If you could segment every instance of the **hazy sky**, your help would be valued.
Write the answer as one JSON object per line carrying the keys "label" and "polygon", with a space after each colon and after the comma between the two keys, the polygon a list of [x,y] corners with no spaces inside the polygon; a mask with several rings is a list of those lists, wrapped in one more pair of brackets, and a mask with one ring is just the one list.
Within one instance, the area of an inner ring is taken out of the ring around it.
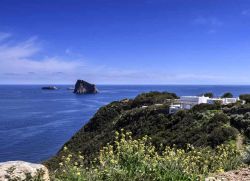
{"label": "hazy sky", "polygon": [[99,84],[250,84],[250,0],[244,0],[0,0],[0,84],[9,84],[74,83],[76,79],[82,79]]}

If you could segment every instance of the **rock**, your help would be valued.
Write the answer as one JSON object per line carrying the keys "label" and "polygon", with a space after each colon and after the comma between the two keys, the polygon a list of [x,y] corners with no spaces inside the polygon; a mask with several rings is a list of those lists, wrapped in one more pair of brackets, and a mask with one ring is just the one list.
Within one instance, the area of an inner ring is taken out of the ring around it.
{"label": "rock", "polygon": [[40,176],[41,180],[47,181],[51,180],[49,178],[49,174],[48,169],[44,166],[40,164],[36,164],[22,161],[7,161],[9,162],[4,162],[0,163],[0,179],[1,181],[18,180],[32,180],[31,178],[33,177]]}
{"label": "rock", "polygon": [[55,86],[49,86],[45,87],[42,87],[43,90],[55,90],[59,89]]}
{"label": "rock", "polygon": [[245,167],[247,168],[242,168],[238,170],[234,170],[218,174],[214,176],[217,180],[216,181],[218,180],[223,181],[250,181],[250,167]]}
{"label": "rock", "polygon": [[79,94],[94,94],[98,92],[98,91],[95,85],[82,80],[77,80],[77,81],[75,85],[74,93]]}

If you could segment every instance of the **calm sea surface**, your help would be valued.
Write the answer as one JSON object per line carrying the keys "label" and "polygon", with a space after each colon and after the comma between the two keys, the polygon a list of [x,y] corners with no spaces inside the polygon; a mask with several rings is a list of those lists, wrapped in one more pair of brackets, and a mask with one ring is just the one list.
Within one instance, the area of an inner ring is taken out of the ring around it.
{"label": "calm sea surface", "polygon": [[47,159],[56,153],[65,142],[91,118],[100,107],[113,101],[125,98],[133,98],[139,93],[151,91],[165,91],[174,92],[178,95],[196,95],[210,91],[219,96],[228,91],[232,92],[236,96],[243,93],[250,93],[250,86],[164,86],[149,85],[141,86],[110,86],[106,85],[98,86],[100,93],[95,95],[76,95],[67,89],[67,85],[63,85],[57,86],[61,89],[55,91],[41,90],[41,86],[35,85],[0,85],[0,161],[17,160],[22,160],[35,162],[39,162]]}

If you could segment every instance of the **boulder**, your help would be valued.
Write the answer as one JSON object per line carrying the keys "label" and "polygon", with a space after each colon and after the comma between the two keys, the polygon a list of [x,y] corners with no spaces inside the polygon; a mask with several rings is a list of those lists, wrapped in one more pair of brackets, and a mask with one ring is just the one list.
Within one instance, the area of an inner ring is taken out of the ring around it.
{"label": "boulder", "polygon": [[37,180],[34,178],[40,178],[40,180],[49,181],[49,174],[48,170],[45,166],[41,164],[37,164],[21,161],[9,161],[7,162],[1,162],[0,165],[0,179],[1,181],[18,180]]}
{"label": "boulder", "polygon": [[77,80],[77,81],[75,85],[74,92],[76,94],[94,94],[98,92],[98,91],[95,85],[93,84],[91,84],[83,80]]}

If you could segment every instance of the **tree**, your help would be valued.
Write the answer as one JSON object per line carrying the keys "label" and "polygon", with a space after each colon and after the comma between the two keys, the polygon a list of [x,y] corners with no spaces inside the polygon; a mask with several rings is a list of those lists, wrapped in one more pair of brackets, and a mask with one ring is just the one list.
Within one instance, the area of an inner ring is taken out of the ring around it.
{"label": "tree", "polygon": [[132,107],[140,107],[146,105],[160,104],[164,103],[167,99],[176,99],[179,97],[174,93],[165,92],[161,92],[153,91],[155,92],[143,93],[139,95],[133,100]]}
{"label": "tree", "polygon": [[241,100],[245,100],[247,102],[245,103],[250,103],[250,94],[243,94],[239,96]]}
{"label": "tree", "polygon": [[229,119],[226,114],[222,113],[216,113],[211,120],[211,122],[216,123],[221,123],[225,124],[229,123]]}
{"label": "tree", "polygon": [[228,140],[235,140],[238,133],[238,130],[232,127],[226,127],[220,126],[222,127],[215,127],[210,134],[208,138],[208,140],[213,148],[214,147],[215,147],[223,143]]}
{"label": "tree", "polygon": [[226,114],[222,113],[216,113],[209,121],[206,125],[206,131],[210,133],[212,131],[216,128],[219,127],[223,127],[223,125],[228,124],[230,121]]}
{"label": "tree", "polygon": [[213,98],[214,96],[212,92],[209,92],[202,94],[206,97]]}
{"label": "tree", "polygon": [[210,110],[219,110],[220,109],[220,105],[218,104],[207,104],[201,103],[203,104],[198,104],[194,106],[191,110],[193,110],[195,112],[200,112]]}
{"label": "tree", "polygon": [[223,94],[222,97],[223,98],[233,98],[233,94],[229,92],[227,92]]}

